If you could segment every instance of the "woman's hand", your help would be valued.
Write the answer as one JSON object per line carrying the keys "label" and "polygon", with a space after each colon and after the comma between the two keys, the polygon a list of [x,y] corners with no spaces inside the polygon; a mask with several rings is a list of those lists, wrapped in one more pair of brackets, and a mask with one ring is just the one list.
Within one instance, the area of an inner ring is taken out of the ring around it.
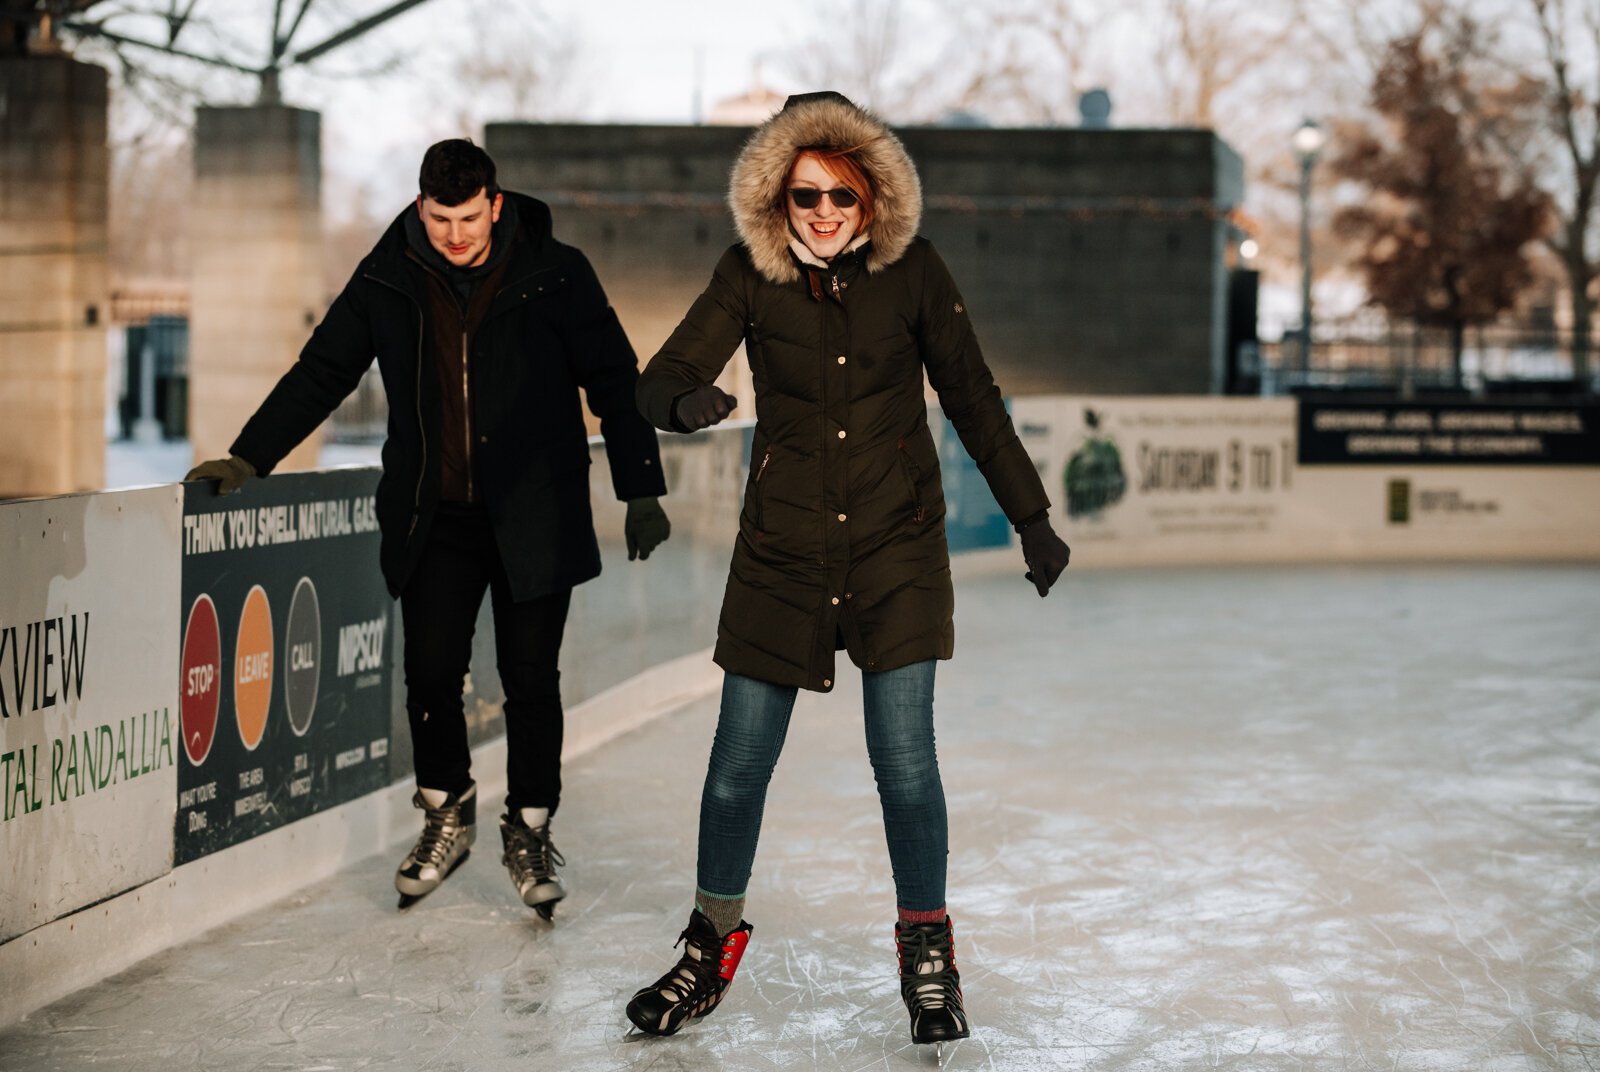
{"label": "woman's hand", "polygon": [[677,398],[673,407],[673,416],[676,423],[686,432],[693,432],[719,423],[731,413],[736,405],[736,398],[713,385],[706,385],[694,389]]}
{"label": "woman's hand", "polygon": [[1033,582],[1041,598],[1046,596],[1051,587],[1068,565],[1070,557],[1070,548],[1053,530],[1047,517],[1042,517],[1021,529],[1020,540],[1028,569],[1026,579]]}

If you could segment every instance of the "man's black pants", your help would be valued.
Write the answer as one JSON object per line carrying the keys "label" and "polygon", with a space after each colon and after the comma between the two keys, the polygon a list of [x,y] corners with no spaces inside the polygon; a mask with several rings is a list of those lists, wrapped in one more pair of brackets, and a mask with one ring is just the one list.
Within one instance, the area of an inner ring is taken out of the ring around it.
{"label": "man's black pants", "polygon": [[405,632],[404,655],[408,710],[418,786],[460,793],[470,784],[470,752],[464,715],[463,686],[469,667],[475,625],[486,586],[491,593],[498,669],[505,693],[504,714],[508,748],[508,808],[547,807],[553,814],[559,802],[563,720],[558,659],[572,593],[568,590],[514,603],[486,509],[444,502],[435,517],[421,558],[400,599]]}

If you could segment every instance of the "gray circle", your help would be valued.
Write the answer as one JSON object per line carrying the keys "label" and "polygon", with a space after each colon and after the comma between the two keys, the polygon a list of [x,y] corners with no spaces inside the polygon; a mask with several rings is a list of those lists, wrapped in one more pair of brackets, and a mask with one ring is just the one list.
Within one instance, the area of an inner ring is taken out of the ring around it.
{"label": "gray circle", "polygon": [[285,700],[290,724],[296,736],[304,736],[312,722],[319,689],[321,657],[320,607],[315,587],[309,577],[302,577],[297,584],[291,603],[286,630],[285,649],[286,666],[285,681]]}

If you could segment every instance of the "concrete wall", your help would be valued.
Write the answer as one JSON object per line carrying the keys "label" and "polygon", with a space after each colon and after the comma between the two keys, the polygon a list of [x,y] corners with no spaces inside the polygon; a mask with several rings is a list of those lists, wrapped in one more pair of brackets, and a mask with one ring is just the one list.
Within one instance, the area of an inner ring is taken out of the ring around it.
{"label": "concrete wall", "polygon": [[[239,429],[294,360],[324,310],[322,291],[320,196],[320,115],[286,106],[202,107],[196,111],[194,211],[191,228],[192,266],[190,361],[190,436],[196,460],[225,456]],[[317,432],[280,464],[281,469],[314,468],[321,435]]]}
{"label": "concrete wall", "polygon": [[[900,132],[922,175],[927,205],[922,231],[938,245],[967,297],[987,355],[1007,393],[1205,393],[1220,389],[1225,321],[1227,214],[1243,197],[1242,162],[1216,135],[1204,130],[1011,130],[912,128]],[[485,139],[505,185],[551,201],[557,235],[589,253],[643,359],[655,352],[709,278],[716,257],[735,237],[724,202],[728,171],[749,130],[741,128],[490,124]]]}
{"label": "concrete wall", "polygon": [[104,447],[107,284],[107,83],[105,70],[60,56],[0,57],[0,415],[0,497],[59,493],[99,487],[104,481]]}

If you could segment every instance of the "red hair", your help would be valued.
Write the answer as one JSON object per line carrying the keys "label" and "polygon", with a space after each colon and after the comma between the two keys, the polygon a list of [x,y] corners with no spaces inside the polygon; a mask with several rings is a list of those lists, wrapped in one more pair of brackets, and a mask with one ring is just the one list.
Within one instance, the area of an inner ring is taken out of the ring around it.
{"label": "red hair", "polygon": [[869,176],[858,160],[854,148],[807,147],[798,151],[791,166],[790,175],[802,157],[809,155],[816,159],[823,169],[843,187],[857,195],[862,211],[860,230],[865,231],[870,225],[874,217],[875,191]]}

